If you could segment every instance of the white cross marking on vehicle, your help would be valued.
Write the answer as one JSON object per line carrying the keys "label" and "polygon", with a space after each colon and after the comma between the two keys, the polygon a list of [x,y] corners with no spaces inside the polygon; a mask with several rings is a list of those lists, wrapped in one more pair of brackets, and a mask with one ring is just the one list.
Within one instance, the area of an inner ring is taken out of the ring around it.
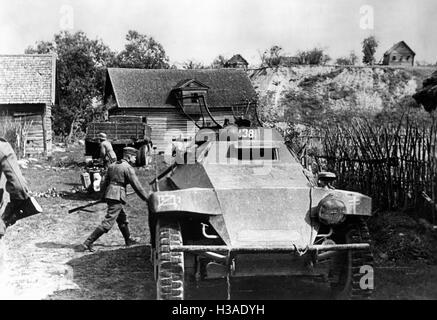
{"label": "white cross marking on vehicle", "polygon": [[179,207],[181,200],[179,196],[173,195],[169,194],[171,195],[159,195],[158,200],[158,209],[160,209],[163,207],[169,207],[173,209],[177,209]]}

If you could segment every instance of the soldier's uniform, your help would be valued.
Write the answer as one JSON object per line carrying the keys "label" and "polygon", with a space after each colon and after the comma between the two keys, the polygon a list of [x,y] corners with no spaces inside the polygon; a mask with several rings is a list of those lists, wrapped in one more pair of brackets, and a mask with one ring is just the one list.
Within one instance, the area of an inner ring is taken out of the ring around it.
{"label": "soldier's uniform", "polygon": [[126,245],[131,245],[137,243],[130,236],[128,225],[128,220],[125,211],[124,206],[126,203],[126,187],[129,183],[141,199],[147,201],[148,197],[137,177],[134,169],[128,161],[128,157],[132,155],[136,156],[137,150],[133,148],[123,148],[124,155],[123,159],[110,165],[106,174],[103,187],[104,193],[104,198],[108,206],[107,209],[107,213],[103,221],[83,244],[82,250],[86,250],[93,251],[92,244],[103,234],[108,232],[113,226],[116,221],[125,241]]}
{"label": "soldier's uniform", "polygon": [[3,236],[7,227],[14,224],[18,220],[27,216],[41,212],[42,210],[33,198],[30,197],[28,189],[27,183],[22,174],[18,164],[16,155],[10,144],[0,137],[0,178],[3,173],[6,178],[6,183],[5,188],[10,197],[10,202],[8,203],[0,220],[0,238]]}
{"label": "soldier's uniform", "polygon": [[108,168],[108,166],[112,163],[113,163],[118,160],[111,144],[107,139],[107,137],[105,133],[99,133],[98,137],[101,142],[100,145],[100,157],[103,161],[104,168]]}

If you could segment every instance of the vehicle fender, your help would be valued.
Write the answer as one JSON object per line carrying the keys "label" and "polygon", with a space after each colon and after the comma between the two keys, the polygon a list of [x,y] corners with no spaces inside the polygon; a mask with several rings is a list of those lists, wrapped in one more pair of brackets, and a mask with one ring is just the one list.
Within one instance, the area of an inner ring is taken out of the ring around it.
{"label": "vehicle fender", "polygon": [[215,192],[213,189],[201,188],[190,188],[188,189],[170,191],[159,191],[151,194],[149,200],[149,207],[152,212],[159,215],[166,214],[172,214],[176,213],[187,214],[216,215],[222,214],[220,206]]}

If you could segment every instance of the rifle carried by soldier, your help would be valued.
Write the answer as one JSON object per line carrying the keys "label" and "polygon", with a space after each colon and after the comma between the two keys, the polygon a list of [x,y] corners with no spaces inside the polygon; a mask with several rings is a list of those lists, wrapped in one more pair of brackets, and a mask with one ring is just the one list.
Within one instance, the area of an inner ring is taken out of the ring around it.
{"label": "rifle carried by soldier", "polygon": [[[68,213],[72,213],[88,208],[96,205],[100,203],[104,203],[105,201],[105,199],[99,199],[101,200],[94,201],[82,206],[76,207],[72,209],[69,210]],[[133,194],[136,192],[130,192],[125,195],[128,196]]]}

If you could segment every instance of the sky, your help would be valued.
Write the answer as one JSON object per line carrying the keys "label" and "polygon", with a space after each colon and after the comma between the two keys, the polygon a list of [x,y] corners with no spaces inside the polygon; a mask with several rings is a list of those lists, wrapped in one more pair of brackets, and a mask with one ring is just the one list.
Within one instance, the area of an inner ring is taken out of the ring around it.
{"label": "sky", "polygon": [[352,50],[361,57],[361,42],[366,36],[375,35],[379,43],[375,59],[380,60],[384,52],[397,42],[404,40],[416,53],[416,61],[437,62],[437,0],[223,0],[14,0],[0,0],[0,54],[15,54],[24,53],[25,48],[40,40],[53,40],[53,35],[63,30],[73,32],[82,30],[92,39],[100,39],[116,52],[123,49],[127,32],[131,29],[153,37],[162,44],[172,63],[181,64],[189,59],[208,64],[220,54],[228,58],[239,52],[252,66],[260,62],[260,53],[274,45],[282,46],[284,54],[293,55],[299,50],[307,50],[316,46],[324,48],[332,58],[347,56]]}

